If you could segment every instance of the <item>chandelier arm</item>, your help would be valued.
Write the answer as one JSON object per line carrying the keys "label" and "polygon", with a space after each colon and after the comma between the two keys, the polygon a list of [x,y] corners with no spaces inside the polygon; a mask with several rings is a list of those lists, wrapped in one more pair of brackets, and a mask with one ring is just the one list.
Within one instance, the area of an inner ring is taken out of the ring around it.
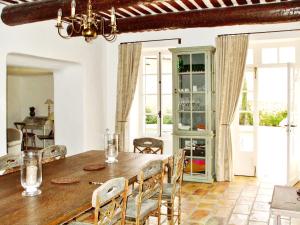
{"label": "chandelier arm", "polygon": [[79,27],[78,31],[75,27],[77,26],[75,26],[75,22],[73,21],[77,21],[74,19],[76,18],[72,19],[72,23],[71,24],[72,28],[72,32],[74,32],[78,34],[81,33],[82,29],[82,23],[78,23]]}
{"label": "chandelier arm", "polygon": [[70,39],[73,33],[73,29],[70,34],[64,35],[61,33],[61,30],[64,28],[58,28],[60,27],[57,28],[59,36],[65,39]]}

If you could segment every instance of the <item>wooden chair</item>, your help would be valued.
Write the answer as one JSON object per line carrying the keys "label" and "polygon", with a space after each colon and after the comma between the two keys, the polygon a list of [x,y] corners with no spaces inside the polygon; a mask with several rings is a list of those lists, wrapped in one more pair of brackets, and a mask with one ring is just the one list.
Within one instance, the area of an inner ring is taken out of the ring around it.
{"label": "wooden chair", "polygon": [[163,153],[163,141],[158,139],[145,137],[147,138],[142,138],[134,139],[133,143],[134,147],[134,152],[140,153],[151,154],[157,154],[159,151],[162,155]]}
{"label": "wooden chair", "polygon": [[9,155],[5,155],[1,157],[0,158],[0,175],[2,175],[14,172],[20,170],[20,166],[21,156],[19,155],[13,155],[7,154]]}
{"label": "wooden chair", "polygon": [[41,150],[42,152],[42,163],[45,163],[49,162],[63,158],[65,158],[67,151],[66,146],[62,145],[54,145],[47,147]]}
{"label": "wooden chair", "polygon": [[[15,122],[14,124],[16,128],[22,132],[23,133],[23,137],[22,148],[23,150],[27,150],[31,148],[36,148],[36,144],[35,137],[36,139],[36,134],[31,131],[32,132],[28,132],[28,129],[26,128],[26,124],[22,122]],[[29,145],[29,140],[31,143],[31,145]]]}
{"label": "wooden chair", "polygon": [[[108,225],[119,224],[124,225],[125,223],[126,202],[127,198],[128,182],[125,178],[121,177],[119,178],[115,178],[108,181],[102,185],[93,192],[92,201],[92,205],[95,209],[94,214],[94,225]],[[81,222],[72,222],[68,225],[90,225],[90,223]]]}
{"label": "wooden chair", "polygon": [[[163,168],[164,168],[163,162],[160,160],[155,160],[148,163],[140,172],[138,176],[138,190],[134,191],[132,196],[129,197],[127,202],[126,219],[126,224],[132,224],[141,225],[145,223],[148,219],[150,215],[157,215],[158,219],[158,224],[160,224],[160,212],[161,202],[162,188],[164,172]],[[155,200],[150,198],[157,194],[158,197]]]}
{"label": "wooden chair", "polygon": [[[168,210],[168,218],[170,221],[169,225],[173,225],[175,224],[174,219],[175,215],[177,218],[178,225],[181,223],[181,196],[183,173],[184,161],[185,155],[185,151],[180,149],[179,149],[175,155],[174,154],[173,160],[174,164],[173,165],[173,175],[171,181],[171,183],[163,183],[162,203]],[[178,208],[177,206],[178,211],[177,215],[174,214],[175,208],[175,198],[178,197]]]}

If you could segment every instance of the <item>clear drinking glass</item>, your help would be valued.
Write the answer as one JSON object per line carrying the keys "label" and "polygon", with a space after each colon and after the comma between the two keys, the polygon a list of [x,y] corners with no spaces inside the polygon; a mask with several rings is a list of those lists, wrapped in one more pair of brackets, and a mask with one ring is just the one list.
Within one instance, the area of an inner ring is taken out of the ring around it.
{"label": "clear drinking glass", "polygon": [[118,162],[117,158],[118,154],[119,142],[118,144],[119,139],[118,134],[110,133],[109,134],[109,130],[107,128],[104,140],[105,142],[106,161],[107,163],[111,163]]}
{"label": "clear drinking glass", "polygon": [[36,151],[31,150],[27,151],[23,151],[22,153],[21,166],[21,184],[25,190],[22,193],[23,196],[33,196],[41,194],[41,190],[37,188],[39,188],[42,182],[42,165],[41,161],[42,155],[40,151]]}

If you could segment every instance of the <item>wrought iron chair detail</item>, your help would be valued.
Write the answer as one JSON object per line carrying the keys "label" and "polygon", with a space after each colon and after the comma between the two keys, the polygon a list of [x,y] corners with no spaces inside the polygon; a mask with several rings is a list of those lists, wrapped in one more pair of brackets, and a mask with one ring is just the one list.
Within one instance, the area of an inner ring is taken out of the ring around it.
{"label": "wrought iron chair detail", "polygon": [[[94,225],[110,225],[117,224],[125,225],[125,217],[127,197],[128,185],[128,181],[123,177],[118,177],[120,178],[115,178],[108,181],[99,187],[93,192],[92,201],[92,205],[95,209],[94,214]],[[72,222],[68,225],[91,225],[90,223],[80,222]]]}
{"label": "wrought iron chair detail", "polygon": [[[161,202],[162,188],[164,173],[164,166],[162,160],[155,160],[150,162],[145,166],[143,167],[138,176],[137,182],[138,186],[137,190],[133,192],[132,196],[129,197],[127,202],[126,219],[126,224],[132,224],[141,225],[145,223],[148,219],[150,215],[156,215],[158,218],[158,224],[160,224],[160,212]],[[150,199],[155,195],[159,196],[155,199]]]}
{"label": "wrought iron chair detail", "polygon": [[45,163],[57,160],[62,158],[66,158],[65,157],[67,153],[67,149],[66,146],[62,145],[54,145],[47,147],[41,150],[42,152],[42,163]]}
{"label": "wrought iron chair detail", "polygon": [[136,153],[155,154],[159,153],[163,154],[163,145],[164,145],[163,141],[158,139],[146,137],[147,138],[142,138],[134,139],[133,142],[134,148],[134,152]]}
{"label": "wrought iron chair detail", "polygon": [[20,166],[21,160],[20,155],[13,155],[7,154],[9,155],[5,155],[1,157],[0,158],[0,175],[2,175],[14,172],[20,170]]}

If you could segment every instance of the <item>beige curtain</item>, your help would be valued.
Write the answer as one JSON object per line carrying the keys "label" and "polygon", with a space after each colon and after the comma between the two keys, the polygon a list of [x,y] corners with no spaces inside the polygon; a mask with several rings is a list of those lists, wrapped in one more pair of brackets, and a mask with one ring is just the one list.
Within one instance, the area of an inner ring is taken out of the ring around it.
{"label": "beige curtain", "polygon": [[216,128],[216,138],[215,161],[216,173],[217,181],[231,181],[233,177],[232,146],[231,133],[230,126],[234,118],[242,85],[248,45],[248,35],[235,35],[233,36],[221,36],[216,39],[216,111],[217,115]]}
{"label": "beige curtain", "polygon": [[131,43],[129,44],[121,44],[119,47],[119,55],[117,89],[116,117],[116,125],[115,130],[119,135],[119,143],[120,151],[125,151],[125,141],[126,123],[133,99],[136,87],[138,72],[139,64],[141,55],[142,43]]}

